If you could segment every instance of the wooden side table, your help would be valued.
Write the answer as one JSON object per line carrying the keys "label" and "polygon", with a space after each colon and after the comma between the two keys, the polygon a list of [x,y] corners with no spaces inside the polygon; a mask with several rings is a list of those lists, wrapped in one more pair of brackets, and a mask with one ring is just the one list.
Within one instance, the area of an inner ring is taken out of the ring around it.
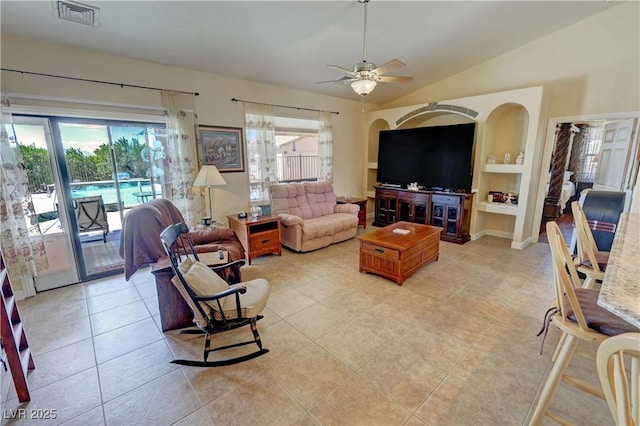
{"label": "wooden side table", "polygon": [[234,232],[241,242],[247,254],[248,262],[250,265],[253,258],[265,254],[272,253],[280,256],[282,252],[280,234],[280,220],[278,216],[268,215],[264,215],[256,220],[249,217],[240,220],[236,215],[227,215],[229,226]]}
{"label": "wooden side table", "polygon": [[337,204],[345,204],[349,203],[358,205],[361,208],[358,214],[359,220],[358,226],[361,226],[366,229],[367,213],[367,198],[352,198],[346,201],[345,197],[336,197]]}

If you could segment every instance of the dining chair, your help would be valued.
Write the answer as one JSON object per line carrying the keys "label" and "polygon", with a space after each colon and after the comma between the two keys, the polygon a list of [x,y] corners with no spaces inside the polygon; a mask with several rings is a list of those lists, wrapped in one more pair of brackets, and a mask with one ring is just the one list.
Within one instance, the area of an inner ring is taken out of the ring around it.
{"label": "dining chair", "polygon": [[[640,333],[625,333],[605,340],[599,347],[597,353],[597,367],[600,381],[613,418],[616,425],[627,425],[636,426],[640,425]],[[625,367],[625,357],[630,365],[630,372]]]}
{"label": "dining chair", "polygon": [[583,287],[561,231],[556,221],[549,221],[546,226],[553,264],[555,293],[554,306],[545,324],[553,324],[567,336],[561,340],[560,351],[541,392],[537,405],[530,422],[531,426],[541,424],[545,416],[565,425],[568,421],[548,409],[561,381],[580,390],[604,400],[605,396],[601,388],[595,386],[580,378],[565,373],[574,354],[586,355],[576,351],[578,342],[583,341],[599,344],[609,337],[623,333],[640,331],[619,317],[597,305],[599,291]]}
{"label": "dining chair", "polygon": [[576,266],[578,271],[586,275],[586,278],[583,285],[584,288],[593,288],[596,282],[603,280],[609,257],[609,252],[598,250],[593,234],[586,216],[582,207],[578,201],[574,201],[571,205],[572,211],[577,232],[577,242],[578,256],[576,260]]}

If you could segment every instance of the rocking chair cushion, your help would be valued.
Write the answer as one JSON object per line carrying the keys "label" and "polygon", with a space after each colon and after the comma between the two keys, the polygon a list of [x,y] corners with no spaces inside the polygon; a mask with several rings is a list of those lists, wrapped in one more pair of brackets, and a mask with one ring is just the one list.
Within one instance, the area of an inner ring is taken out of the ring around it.
{"label": "rocking chair cushion", "polygon": [[[187,257],[182,262],[179,267],[182,274],[185,280],[189,286],[197,296],[210,296],[228,289],[229,285],[217,274],[214,272],[205,264]],[[205,303],[213,308],[218,309],[217,302],[213,300]],[[229,297],[219,299],[223,309]]]}
{"label": "rocking chair cushion", "polygon": [[[246,287],[246,292],[240,295],[241,313],[241,318],[249,318],[256,317],[263,310],[266,305],[270,291],[270,286],[267,280],[261,279],[256,279],[236,284],[230,286],[208,267],[204,263],[187,258],[180,264],[180,271],[189,286],[197,296],[210,296],[228,289],[231,287]],[[219,299],[225,319],[234,319],[238,318],[238,313],[236,301],[236,297],[234,295]],[[223,316],[220,311],[220,308],[215,300],[204,302],[200,302],[207,305],[213,313],[214,319],[219,320],[223,320]]]}
{"label": "rocking chair cushion", "polygon": [[[228,287],[246,287],[246,293],[240,295],[241,313],[241,318],[250,318],[255,317],[262,312],[266,305],[270,291],[270,286],[267,280],[258,278],[253,280],[243,282],[238,284],[234,284]],[[235,297],[228,296],[226,302],[223,306],[224,312],[225,319],[234,319],[238,318],[237,306]],[[215,320],[223,320],[222,315],[218,312],[217,307],[213,311]]]}

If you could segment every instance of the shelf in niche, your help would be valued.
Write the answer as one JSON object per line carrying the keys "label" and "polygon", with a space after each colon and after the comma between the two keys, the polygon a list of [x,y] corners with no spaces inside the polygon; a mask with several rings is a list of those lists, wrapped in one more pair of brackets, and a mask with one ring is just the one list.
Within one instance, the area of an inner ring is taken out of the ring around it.
{"label": "shelf in niche", "polygon": [[481,167],[481,171],[485,172],[496,173],[524,173],[524,165],[510,164],[486,164]]}
{"label": "shelf in niche", "polygon": [[490,203],[483,201],[478,204],[477,209],[484,212],[501,214],[508,215],[513,215],[515,216],[519,214],[519,210],[518,205],[510,205],[502,203]]}
{"label": "shelf in niche", "polygon": [[378,163],[376,162],[368,162],[367,164],[367,168],[370,169],[377,169],[378,167]]}

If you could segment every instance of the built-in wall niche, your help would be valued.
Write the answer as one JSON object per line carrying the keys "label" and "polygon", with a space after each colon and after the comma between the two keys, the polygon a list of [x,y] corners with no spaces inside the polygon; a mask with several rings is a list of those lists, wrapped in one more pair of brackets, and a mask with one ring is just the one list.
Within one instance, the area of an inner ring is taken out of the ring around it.
{"label": "built-in wall niche", "polygon": [[478,196],[478,201],[483,201],[488,200],[488,195],[490,191],[498,191],[504,193],[513,193],[518,194],[520,190],[522,181],[522,173],[484,173],[481,173],[479,178],[480,182],[479,187],[482,188],[482,192],[479,191]]}
{"label": "built-in wall niche", "polygon": [[529,120],[528,112],[522,105],[511,103],[499,106],[491,112],[487,119],[484,131],[484,141],[481,159],[486,165],[488,155],[492,154],[496,155],[497,164],[503,164],[505,154],[509,153],[511,157],[510,163],[514,164],[519,152],[524,152],[526,157],[526,136]]}
{"label": "built-in wall niche", "polygon": [[385,120],[380,119],[373,122],[369,128],[368,149],[368,163],[377,163],[378,155],[378,148],[379,132],[382,130],[388,130],[391,128]]}
{"label": "built-in wall niche", "polygon": [[367,150],[366,179],[366,196],[373,199],[375,196],[375,191],[374,187],[377,183],[377,169],[379,132],[382,130],[390,130],[390,125],[385,119],[377,119],[369,126]]}
{"label": "built-in wall niche", "polygon": [[491,212],[480,211],[477,212],[476,222],[481,229],[486,229],[491,230],[490,235],[509,239],[513,238],[514,229],[516,225],[517,215],[511,215],[495,214]]}

